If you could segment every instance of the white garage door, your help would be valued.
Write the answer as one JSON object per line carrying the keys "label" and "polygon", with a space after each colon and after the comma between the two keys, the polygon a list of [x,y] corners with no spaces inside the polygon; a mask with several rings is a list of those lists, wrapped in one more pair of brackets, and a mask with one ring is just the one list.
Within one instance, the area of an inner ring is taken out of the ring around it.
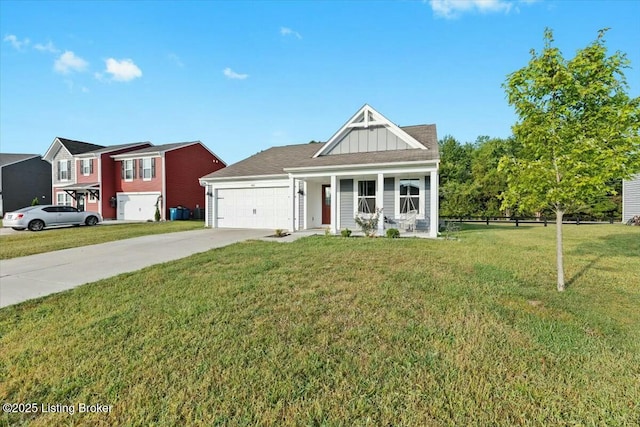
{"label": "white garage door", "polygon": [[244,228],[277,229],[290,230],[292,222],[291,218],[293,207],[290,201],[289,189],[285,187],[269,187],[265,188],[223,189],[218,190],[218,228]]}
{"label": "white garage door", "polygon": [[140,220],[144,221],[149,220],[153,220],[155,215],[156,203],[160,193],[117,193],[117,220]]}

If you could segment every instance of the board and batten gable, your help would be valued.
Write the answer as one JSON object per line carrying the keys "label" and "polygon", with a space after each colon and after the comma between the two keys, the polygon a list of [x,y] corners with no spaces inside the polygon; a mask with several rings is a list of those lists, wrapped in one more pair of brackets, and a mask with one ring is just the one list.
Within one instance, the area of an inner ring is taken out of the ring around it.
{"label": "board and batten gable", "polygon": [[622,219],[623,223],[625,223],[635,216],[640,214],[640,173],[629,180],[624,180],[622,190],[623,194]]}
{"label": "board and batten gable", "polygon": [[353,129],[342,138],[326,155],[370,152],[411,149],[413,148],[385,127],[374,127],[372,128],[363,128]]}

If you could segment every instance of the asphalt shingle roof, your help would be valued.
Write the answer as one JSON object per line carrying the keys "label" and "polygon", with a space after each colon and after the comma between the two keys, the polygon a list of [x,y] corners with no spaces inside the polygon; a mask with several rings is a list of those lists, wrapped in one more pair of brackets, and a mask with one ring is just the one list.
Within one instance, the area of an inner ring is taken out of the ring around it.
{"label": "asphalt shingle roof", "polygon": [[94,154],[107,153],[113,151],[114,151],[125,148],[132,147],[139,145],[146,144],[150,144],[150,142],[146,141],[142,142],[140,142],[123,144],[107,146],[99,149],[93,150],[83,153],[84,154]]}
{"label": "asphalt shingle roof", "polygon": [[322,148],[322,144],[313,143],[273,147],[258,153],[246,159],[207,175],[202,178],[227,178],[274,175],[286,175],[285,169],[301,167],[311,167],[336,166],[362,164],[374,164],[396,162],[433,160],[440,159],[435,125],[418,125],[414,126],[401,127],[401,129],[425,146],[428,150],[414,149],[325,155],[314,158],[313,155]]}
{"label": "asphalt shingle roof", "polygon": [[80,154],[91,151],[100,149],[105,148],[104,146],[85,142],[72,140],[64,138],[58,137],[57,138],[65,147],[72,155]]}
{"label": "asphalt shingle roof", "polygon": [[128,151],[130,152],[120,154],[119,156],[127,156],[129,155],[134,156],[140,154],[149,153],[164,152],[184,146],[200,143],[200,141],[193,141],[189,142],[172,143],[160,145],[153,146],[142,148],[138,150]]}
{"label": "asphalt shingle roof", "polygon": [[0,153],[0,167],[18,162],[36,157],[41,157],[36,154],[24,154],[4,153]]}

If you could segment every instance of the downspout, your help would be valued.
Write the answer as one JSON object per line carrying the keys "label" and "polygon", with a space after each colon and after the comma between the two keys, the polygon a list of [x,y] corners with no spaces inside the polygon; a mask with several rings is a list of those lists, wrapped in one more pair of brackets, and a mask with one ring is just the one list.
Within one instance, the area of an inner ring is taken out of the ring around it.
{"label": "downspout", "polygon": [[168,202],[167,198],[166,189],[166,178],[167,172],[166,163],[165,152],[161,152],[162,175],[162,187],[161,194],[163,198],[162,201],[162,209],[161,216],[162,220],[166,221],[166,206]]}

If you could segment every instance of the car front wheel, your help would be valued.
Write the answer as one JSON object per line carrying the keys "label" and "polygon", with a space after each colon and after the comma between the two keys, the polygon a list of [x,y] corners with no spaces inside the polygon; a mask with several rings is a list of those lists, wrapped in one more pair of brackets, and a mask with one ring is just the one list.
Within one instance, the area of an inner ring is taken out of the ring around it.
{"label": "car front wheel", "polygon": [[43,221],[41,220],[34,220],[30,222],[28,226],[29,230],[34,231],[41,231],[44,227],[45,225]]}
{"label": "car front wheel", "polygon": [[85,223],[88,226],[93,226],[97,224],[98,222],[98,218],[94,216],[88,216],[90,217],[86,218]]}

